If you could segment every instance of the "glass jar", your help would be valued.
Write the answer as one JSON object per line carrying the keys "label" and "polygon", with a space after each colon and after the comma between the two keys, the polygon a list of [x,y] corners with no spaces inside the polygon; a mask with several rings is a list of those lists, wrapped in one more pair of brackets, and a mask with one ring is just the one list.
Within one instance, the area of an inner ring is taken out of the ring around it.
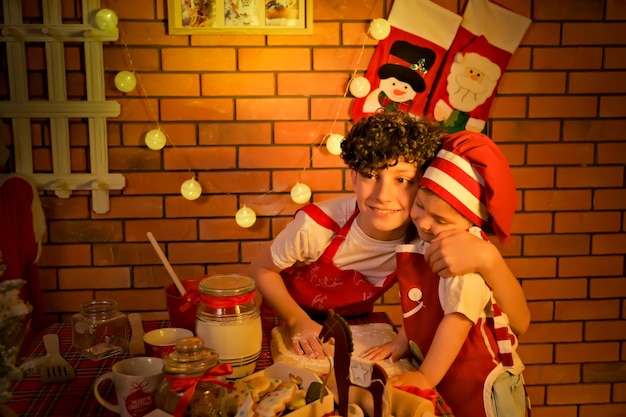
{"label": "glass jar", "polygon": [[81,305],[80,312],[72,316],[72,346],[89,359],[98,360],[120,354],[126,349],[128,342],[127,316],[119,311],[117,301],[106,299],[102,300],[95,300]]}
{"label": "glass jar", "polygon": [[255,299],[255,283],[253,279],[247,276],[232,274],[223,275],[219,274],[204,278],[199,285],[201,296],[197,311],[196,328],[196,335],[202,339],[205,345],[218,353],[221,362],[232,365],[233,372],[229,378],[236,379],[253,373],[261,351],[262,335],[260,311]]}
{"label": "glass jar", "polygon": [[[156,402],[157,408],[173,415],[176,408],[188,389],[193,388],[192,383],[197,381],[194,392],[186,405],[183,417],[226,417],[228,409],[228,389],[216,382],[211,382],[205,373],[217,366],[219,362],[217,353],[211,349],[205,347],[201,339],[197,337],[182,338],[177,342],[175,351],[165,356],[163,370],[165,377],[159,387],[156,396]],[[220,381],[220,375],[211,376],[215,381]],[[179,387],[176,383],[182,383]]]}

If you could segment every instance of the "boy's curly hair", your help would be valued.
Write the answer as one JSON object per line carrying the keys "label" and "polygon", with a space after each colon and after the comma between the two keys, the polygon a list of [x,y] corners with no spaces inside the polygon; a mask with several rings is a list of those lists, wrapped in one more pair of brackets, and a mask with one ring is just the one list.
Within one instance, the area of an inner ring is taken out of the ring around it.
{"label": "boy's curly hair", "polygon": [[423,118],[418,118],[404,111],[392,110],[380,111],[361,119],[350,130],[341,144],[341,157],[350,169],[360,173],[367,174],[396,165],[400,159],[410,163],[417,163],[418,169],[423,169],[426,165],[436,154],[440,146],[444,132],[443,128],[433,121]]}

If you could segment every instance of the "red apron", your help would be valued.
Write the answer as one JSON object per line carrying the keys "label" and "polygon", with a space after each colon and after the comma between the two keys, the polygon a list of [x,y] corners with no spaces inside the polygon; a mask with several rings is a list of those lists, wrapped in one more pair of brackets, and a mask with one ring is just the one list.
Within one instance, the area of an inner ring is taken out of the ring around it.
{"label": "red apron", "polygon": [[293,266],[282,271],[281,275],[290,294],[299,305],[310,314],[326,314],[331,307],[337,313],[344,316],[352,316],[365,314],[372,311],[375,301],[395,283],[395,272],[389,275],[381,287],[374,286],[367,282],[359,271],[351,270],[341,270],[334,265],[333,259],[340,246],[344,241],[359,211],[357,207],[345,224],[341,227],[317,206],[313,204],[309,204],[301,209],[319,224],[335,232],[329,245],[318,260],[308,265],[300,266]]}
{"label": "red apron", "polygon": [[[491,387],[495,379],[503,370],[499,353],[493,318],[480,318],[472,328],[460,352],[442,380],[436,388],[449,406],[456,417],[471,417],[492,416]],[[439,297],[439,276],[433,273],[430,266],[425,260],[423,254],[424,247],[419,244],[402,246],[397,253],[397,269],[403,316],[404,327],[409,341],[415,342],[425,357],[429,350],[437,328],[444,316]],[[514,337],[511,333],[509,337]]]}

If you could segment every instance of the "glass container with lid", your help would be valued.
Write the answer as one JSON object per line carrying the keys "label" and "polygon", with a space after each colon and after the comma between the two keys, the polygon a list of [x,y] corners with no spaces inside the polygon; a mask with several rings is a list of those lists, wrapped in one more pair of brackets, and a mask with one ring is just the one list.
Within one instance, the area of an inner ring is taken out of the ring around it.
{"label": "glass container with lid", "polygon": [[[158,408],[173,415],[177,408],[182,408],[184,417],[227,417],[227,384],[222,381],[221,377],[230,373],[231,369],[220,365],[218,354],[213,350],[204,346],[202,339],[195,337],[189,337],[178,340],[175,351],[164,357],[163,373],[165,377],[156,394],[156,403]],[[188,403],[179,403],[188,390],[194,390],[192,395]]]}
{"label": "glass container with lid", "polygon": [[128,342],[128,328],[126,315],[118,311],[118,303],[113,300],[104,299],[102,300],[95,300],[81,305],[80,312],[72,316],[72,346],[82,354],[92,360],[99,360],[120,354],[126,349]]}
{"label": "glass container with lid", "polygon": [[233,373],[229,378],[237,379],[253,373],[256,367],[256,363],[260,355],[262,342],[262,332],[260,311],[255,299],[255,283],[253,279],[247,276],[232,274],[216,274],[203,279],[199,285],[201,296],[197,311],[196,333],[203,341],[205,345],[218,353],[221,362],[232,365]]}

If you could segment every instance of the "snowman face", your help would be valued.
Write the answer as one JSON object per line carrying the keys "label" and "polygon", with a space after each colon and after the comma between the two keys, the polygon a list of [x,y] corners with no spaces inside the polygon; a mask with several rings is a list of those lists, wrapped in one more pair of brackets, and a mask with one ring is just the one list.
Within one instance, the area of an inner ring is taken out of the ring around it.
{"label": "snowman face", "polygon": [[416,93],[411,86],[411,85],[405,82],[401,81],[394,77],[390,77],[388,78],[380,80],[379,88],[392,100],[400,103],[408,101],[413,99],[416,95]]}

